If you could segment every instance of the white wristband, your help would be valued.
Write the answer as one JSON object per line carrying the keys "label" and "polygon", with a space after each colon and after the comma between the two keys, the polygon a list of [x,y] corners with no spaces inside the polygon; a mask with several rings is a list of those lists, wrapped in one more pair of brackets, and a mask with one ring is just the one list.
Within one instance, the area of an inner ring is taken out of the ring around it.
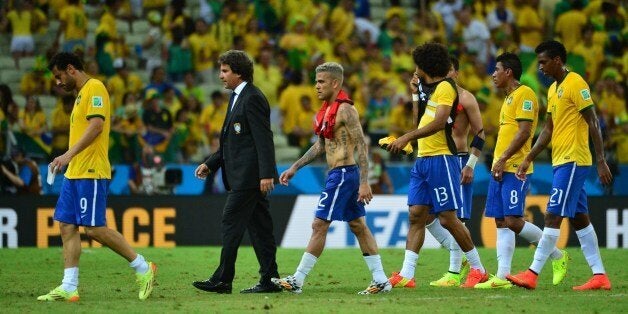
{"label": "white wristband", "polygon": [[420,94],[412,94],[412,101],[418,101],[420,100],[419,95]]}
{"label": "white wristband", "polygon": [[473,154],[470,154],[469,158],[466,164],[466,166],[468,166],[473,169],[474,169],[476,164],[478,160],[478,157]]}

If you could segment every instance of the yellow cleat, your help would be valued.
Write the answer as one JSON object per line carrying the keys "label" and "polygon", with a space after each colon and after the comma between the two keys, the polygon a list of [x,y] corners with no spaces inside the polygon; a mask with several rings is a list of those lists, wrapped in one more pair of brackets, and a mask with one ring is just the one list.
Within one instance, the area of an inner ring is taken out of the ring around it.
{"label": "yellow cleat", "polygon": [[48,294],[40,296],[36,299],[39,301],[58,301],[77,302],[80,298],[77,290],[70,292],[65,291],[61,286],[59,286],[49,292]]}
{"label": "yellow cleat", "polygon": [[553,285],[557,285],[561,283],[566,276],[568,267],[568,262],[570,259],[569,255],[566,250],[561,250],[562,256],[560,259],[552,260],[553,278]]}
{"label": "yellow cleat", "polygon": [[505,279],[501,279],[495,276],[491,276],[491,277],[488,281],[481,283],[476,284],[474,287],[476,289],[508,289],[512,287],[513,286],[509,281]]}
{"label": "yellow cleat", "polygon": [[139,300],[146,300],[150,295],[153,289],[155,281],[155,277],[157,270],[157,265],[152,262],[148,262],[149,269],[146,273],[142,274],[136,274],[136,281],[139,286]]}
{"label": "yellow cleat", "polygon": [[460,286],[461,280],[461,276],[462,275],[449,272],[448,272],[443,275],[443,277],[438,280],[430,282],[430,286],[439,287],[456,287]]}

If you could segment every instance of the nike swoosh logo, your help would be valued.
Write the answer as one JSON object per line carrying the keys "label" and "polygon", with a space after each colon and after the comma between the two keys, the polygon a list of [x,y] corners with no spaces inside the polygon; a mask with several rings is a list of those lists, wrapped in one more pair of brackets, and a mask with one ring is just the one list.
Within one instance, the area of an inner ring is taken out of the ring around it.
{"label": "nike swoosh logo", "polygon": [[441,207],[445,205],[446,204],[448,203],[446,202],[442,202],[444,203],[439,203],[439,207],[440,205]]}
{"label": "nike swoosh logo", "polygon": [[517,207],[519,205],[515,205],[513,206],[509,206],[509,209],[513,209]]}
{"label": "nike swoosh logo", "polygon": [[491,285],[491,287],[496,288],[504,286],[508,285],[505,283],[501,284],[497,284],[494,282],[492,282]]}

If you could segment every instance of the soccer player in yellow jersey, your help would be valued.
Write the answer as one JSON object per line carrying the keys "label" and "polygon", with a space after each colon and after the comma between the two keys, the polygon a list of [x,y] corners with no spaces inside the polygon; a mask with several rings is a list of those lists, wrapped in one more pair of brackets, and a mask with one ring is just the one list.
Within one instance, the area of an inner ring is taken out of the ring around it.
{"label": "soccer player in yellow jersey", "polygon": [[556,81],[548,88],[548,110],[547,121],[535,144],[519,165],[517,171],[517,177],[524,181],[533,159],[552,141],[553,184],[545,218],[545,228],[534,255],[534,259],[529,269],[518,274],[506,277],[515,285],[531,289],[536,288],[538,275],[557,243],[563,218],[567,216],[571,225],[575,230],[585,257],[593,273],[593,277],[582,285],[573,287],[574,290],[612,289],[604,268],[599,250],[597,236],[589,217],[586,192],[584,188],[584,184],[592,163],[592,157],[589,147],[589,138],[591,138],[595,151],[598,176],[603,185],[610,184],[612,176],[604,157],[603,144],[599,125],[589,87],[582,77],[576,73],[568,71],[565,67],[567,53],[565,47],[559,42],[551,40],[542,43],[535,48],[540,70]]}
{"label": "soccer player in yellow jersey", "polygon": [[[455,122],[452,132],[452,137],[456,145],[458,165],[461,173],[461,184],[460,189],[463,196],[462,201],[463,205],[458,208],[458,218],[464,223],[471,218],[474,171],[475,165],[482,152],[485,137],[480,109],[477,101],[474,95],[457,84],[457,89],[459,101],[454,105],[455,115]],[[462,279],[466,277],[469,270],[469,263],[463,259],[463,254],[460,248],[449,232],[439,222],[434,214],[430,214],[427,219],[426,228],[442,246],[450,251],[450,265],[447,273],[437,280],[430,282],[430,286],[444,287],[460,286]],[[451,57],[452,66],[447,77],[457,81],[459,70],[459,62],[457,58]],[[474,135],[470,148],[468,142],[469,132]]]}
{"label": "soccer player in yellow jersey", "polygon": [[84,72],[83,65],[78,56],[72,53],[61,52],[52,58],[48,67],[52,72],[59,86],[67,92],[76,92],[77,95],[70,118],[69,149],[50,163],[48,168],[55,173],[60,172],[63,167],[68,166],[53,218],[60,223],[60,231],[63,244],[64,272],[62,284],[48,293],[37,298],[41,301],[66,301],[75,302],[79,300],[78,288],[79,264],[81,245],[79,226],[83,226],[87,235],[127,259],[136,273],[140,300],[145,300],[151,294],[157,268],[154,263],[145,261],[143,256],[135,252],[120,233],[106,227],[106,201],[111,172],[108,155],[111,110],[109,96],[103,83],[90,77]]}
{"label": "soccer player in yellow jersey", "polygon": [[[538,122],[539,105],[535,92],[529,87],[519,82],[522,72],[522,63],[515,53],[505,53],[497,57],[495,70],[492,76],[495,86],[506,93],[506,97],[501,107],[499,128],[492,167],[492,174],[489,184],[485,210],[485,216],[494,218],[497,229],[497,236],[496,247],[498,266],[497,274],[491,277],[487,282],[478,284],[474,288],[485,289],[501,289],[513,287],[505,277],[510,274],[512,259],[515,248],[515,235],[519,235],[531,243],[538,243],[542,235],[541,229],[523,219],[525,208],[525,200],[529,187],[530,179],[520,180],[515,175],[518,166],[530,151],[535,128]],[[562,252],[554,247],[551,253],[554,263],[554,285],[560,283],[566,274],[566,263],[568,256],[566,252]],[[531,165],[526,174],[530,175],[533,170]]]}
{"label": "soccer player in yellow jersey", "polygon": [[425,80],[425,84],[435,84],[434,91],[430,96],[424,113],[421,118],[417,129],[402,135],[386,148],[393,153],[400,153],[410,141],[418,139],[418,157],[411,172],[408,195],[409,219],[405,256],[401,271],[388,279],[396,287],[415,287],[414,274],[419,251],[424,241],[427,214],[432,213],[439,217],[440,222],[452,235],[465,254],[470,264],[471,269],[462,287],[472,287],[481,282],[488,280],[488,276],[482,264],[478,253],[469,234],[457,216],[457,211],[462,205],[462,194],[460,190],[460,168],[457,158],[454,154],[456,147],[447,125],[455,112],[451,107],[458,102],[458,93],[455,83],[446,77],[451,67],[451,63],[447,49],[443,44],[427,43],[414,49],[413,58],[416,65],[416,74]]}

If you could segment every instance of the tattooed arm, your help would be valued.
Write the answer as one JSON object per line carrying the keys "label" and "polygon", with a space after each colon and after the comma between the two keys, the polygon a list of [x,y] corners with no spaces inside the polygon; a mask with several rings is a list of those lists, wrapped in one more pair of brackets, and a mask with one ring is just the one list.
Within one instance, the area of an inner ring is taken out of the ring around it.
{"label": "tattooed arm", "polygon": [[[367,148],[357,112],[353,106],[342,104],[339,109],[337,116],[337,121],[343,123],[348,133],[349,137],[347,148],[354,146],[357,151],[358,158],[357,163],[360,169],[360,185],[358,193],[358,202],[362,202],[368,204],[372,198],[372,194],[370,186],[368,183],[368,166]],[[352,147],[350,152],[352,155],[353,149]]]}
{"label": "tattooed arm", "polygon": [[284,171],[280,176],[279,180],[282,185],[288,185],[288,181],[294,176],[297,171],[314,160],[317,157],[323,153],[325,149],[325,145],[324,138],[320,137],[318,139],[299,160],[292,164],[290,168]]}

